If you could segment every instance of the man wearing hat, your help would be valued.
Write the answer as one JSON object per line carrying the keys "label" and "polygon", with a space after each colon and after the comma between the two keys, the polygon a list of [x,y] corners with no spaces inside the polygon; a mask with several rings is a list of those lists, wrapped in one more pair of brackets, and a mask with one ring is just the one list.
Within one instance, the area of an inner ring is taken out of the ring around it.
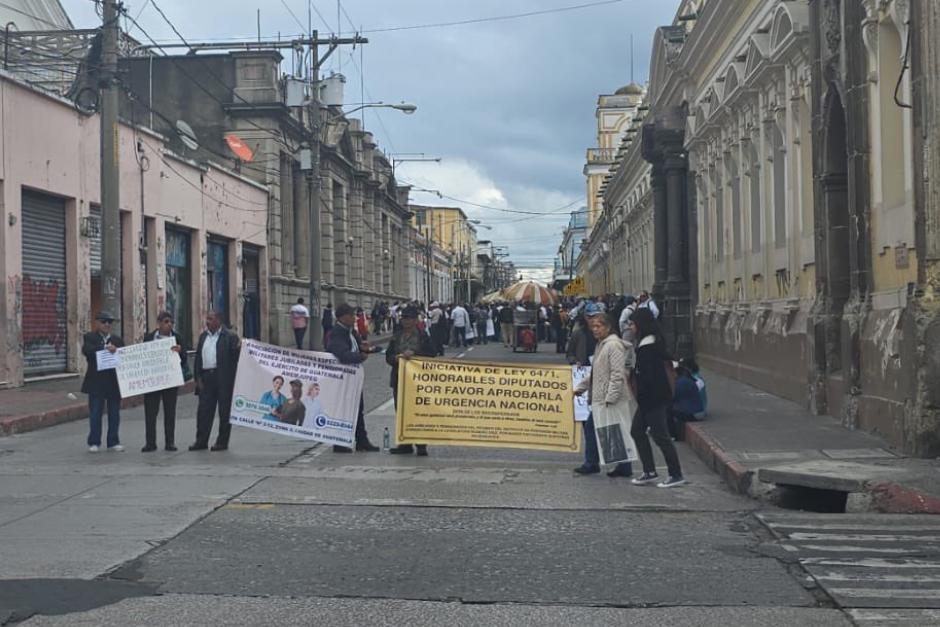
{"label": "man wearing hat", "polygon": [[[401,329],[395,333],[386,350],[386,361],[391,367],[390,380],[395,406],[397,411],[397,392],[399,369],[399,358],[407,360],[414,356],[425,357],[437,357],[437,350],[430,337],[417,327],[418,310],[412,306],[407,306],[401,313]],[[390,454],[411,454],[414,450],[411,444],[403,444],[390,449]],[[417,455],[422,456],[427,456],[427,445],[417,444]]]}
{"label": "man wearing hat", "polygon": [[102,311],[95,317],[94,330],[83,335],[82,352],[87,362],[87,368],[81,391],[88,395],[90,428],[87,443],[89,452],[96,453],[100,450],[102,433],[102,416],[107,403],[108,426],[106,443],[109,451],[122,452],[125,448],[120,444],[119,431],[121,397],[115,370],[113,368],[99,371],[97,367],[97,352],[105,350],[113,354],[119,348],[124,346],[124,341],[118,336],[110,333],[115,317],[107,311]]}
{"label": "man wearing hat", "polygon": [[[331,332],[327,347],[328,352],[332,353],[342,364],[357,365],[364,363],[370,353],[377,352],[370,344],[362,340],[355,328],[355,310],[348,303],[341,303],[336,307],[335,312],[336,323]],[[380,449],[369,442],[364,420],[364,402],[361,396],[355,432],[355,442],[356,450],[362,452],[375,452]],[[348,453],[353,452],[349,447],[334,445],[333,451],[337,453]]]}

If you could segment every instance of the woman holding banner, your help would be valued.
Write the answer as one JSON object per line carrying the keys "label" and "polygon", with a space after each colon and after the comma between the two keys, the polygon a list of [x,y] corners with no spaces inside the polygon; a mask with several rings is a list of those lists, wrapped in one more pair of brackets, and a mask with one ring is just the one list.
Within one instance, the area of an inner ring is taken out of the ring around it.
{"label": "woman holding banner", "polygon": [[[395,405],[397,411],[397,393],[399,366],[399,358],[408,359],[414,356],[427,357],[433,357],[437,356],[437,351],[430,337],[424,332],[417,328],[418,311],[414,306],[407,306],[401,313],[401,329],[395,333],[386,350],[386,361],[391,367],[390,379]],[[390,449],[390,454],[411,454],[414,450],[411,444],[403,444]],[[427,456],[427,445],[417,444],[417,456]]]}
{"label": "woman holding banner", "polygon": [[628,459],[634,448],[628,434],[629,429],[623,429],[615,421],[611,427],[595,429],[594,421],[597,410],[625,416],[628,422],[634,408],[627,385],[628,363],[632,363],[633,347],[614,333],[615,321],[603,310],[597,307],[597,314],[589,307],[587,313],[590,330],[597,344],[590,373],[573,392],[578,396],[588,392],[592,413],[585,425],[585,438],[596,439],[597,446],[592,460],[586,460],[585,465],[575,470],[579,474],[593,474],[599,472],[600,454],[598,448],[602,449],[604,462],[619,461],[614,469],[607,473],[609,477],[632,477],[632,466]]}

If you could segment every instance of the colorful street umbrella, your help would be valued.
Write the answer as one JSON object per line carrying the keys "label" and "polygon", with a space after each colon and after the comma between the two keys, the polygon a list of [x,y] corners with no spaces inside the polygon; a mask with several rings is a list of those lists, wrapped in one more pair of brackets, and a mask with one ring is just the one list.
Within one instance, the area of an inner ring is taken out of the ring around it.
{"label": "colorful street umbrella", "polygon": [[560,302],[556,291],[552,289],[534,281],[520,281],[504,289],[503,294],[506,300],[518,303],[531,303],[537,305],[556,305]]}
{"label": "colorful street umbrella", "polygon": [[484,304],[492,304],[500,301],[505,300],[501,290],[497,290],[487,294],[480,299],[480,302]]}

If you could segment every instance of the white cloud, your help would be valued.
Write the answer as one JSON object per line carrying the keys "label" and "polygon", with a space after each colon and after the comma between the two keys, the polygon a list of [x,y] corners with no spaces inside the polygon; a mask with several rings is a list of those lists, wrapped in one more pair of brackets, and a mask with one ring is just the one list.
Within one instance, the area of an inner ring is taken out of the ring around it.
{"label": "white cloud", "polygon": [[[492,241],[495,246],[506,246],[510,254],[509,259],[517,265],[524,277],[547,283],[551,281],[553,262],[569,212],[578,208],[581,200],[580,196],[534,185],[506,184],[501,185],[488,174],[482,165],[458,158],[445,158],[441,163],[425,162],[407,162],[400,165],[397,172],[400,182],[422,188],[439,191],[445,198],[429,192],[412,191],[412,203],[461,207],[470,218],[482,220],[482,227],[478,229],[478,238]],[[543,216],[503,212],[479,207],[475,205],[540,213],[556,212]],[[447,196],[462,200],[456,202]],[[556,211],[570,204],[569,208]]]}

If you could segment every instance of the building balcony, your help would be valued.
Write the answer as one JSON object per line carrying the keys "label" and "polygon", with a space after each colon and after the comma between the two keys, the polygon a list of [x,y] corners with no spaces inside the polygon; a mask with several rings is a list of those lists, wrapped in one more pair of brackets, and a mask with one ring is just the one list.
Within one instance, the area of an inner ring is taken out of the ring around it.
{"label": "building balcony", "polygon": [[587,161],[588,165],[609,165],[614,163],[616,156],[617,150],[612,148],[591,148],[587,150]]}

